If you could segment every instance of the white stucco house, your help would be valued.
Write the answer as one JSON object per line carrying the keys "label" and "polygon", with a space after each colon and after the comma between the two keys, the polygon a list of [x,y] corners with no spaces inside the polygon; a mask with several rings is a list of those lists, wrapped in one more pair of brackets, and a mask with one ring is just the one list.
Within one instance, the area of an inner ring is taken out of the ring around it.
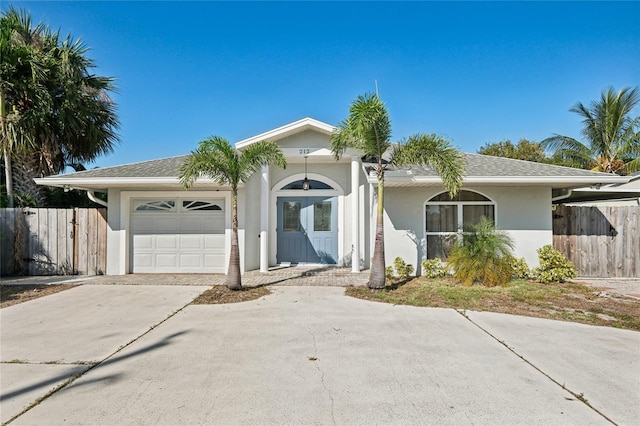
{"label": "white stucco house", "polygon": [[[239,234],[242,271],[255,270],[267,271],[270,266],[281,264],[324,264],[348,266],[355,272],[369,267],[375,229],[376,177],[357,152],[347,152],[338,162],[329,150],[329,138],[335,127],[311,118],[305,118],[236,143],[238,150],[263,139],[273,141],[283,149],[288,161],[287,169],[264,167],[241,187],[239,195]],[[552,242],[552,197],[571,188],[623,183],[628,179],[612,175],[530,162],[465,153],[466,167],[463,189],[454,200],[448,197],[436,172],[423,168],[387,171],[385,186],[385,236],[386,260],[389,265],[397,255],[418,268],[423,258],[443,257],[443,238],[486,215],[514,238],[516,256],[524,257],[531,267],[538,264],[536,249]],[[38,184],[108,193],[107,275],[137,273],[225,273],[229,254],[231,227],[230,190],[207,179],[199,179],[191,190],[185,192],[178,180],[179,169],[185,155],[37,179]],[[304,190],[305,178],[310,188]]]}

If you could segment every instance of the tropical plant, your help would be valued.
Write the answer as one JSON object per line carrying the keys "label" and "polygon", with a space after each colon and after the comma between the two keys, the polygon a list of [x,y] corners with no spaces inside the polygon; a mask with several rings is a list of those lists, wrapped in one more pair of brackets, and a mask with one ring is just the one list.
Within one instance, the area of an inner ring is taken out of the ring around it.
{"label": "tropical plant", "polygon": [[406,280],[413,274],[414,270],[414,266],[405,262],[401,257],[396,257],[394,260],[394,264],[395,276],[400,278]]}
{"label": "tropical plant", "polygon": [[637,88],[624,88],[616,93],[612,87],[602,92],[600,101],[593,101],[589,108],[581,103],[569,110],[583,117],[583,131],[584,143],[567,136],[555,135],[542,141],[542,147],[553,152],[553,157],[561,159],[576,167],[584,168],[608,173],[629,174],[640,170],[640,116],[632,117],[632,111],[640,101],[640,94]]}
{"label": "tropical plant", "polygon": [[569,279],[575,278],[577,275],[577,271],[573,263],[569,260],[558,250],[551,245],[547,245],[537,249],[539,260],[539,267],[534,270],[534,274],[537,281],[542,283],[563,282]]}
{"label": "tropical plant", "polygon": [[118,139],[117,133],[118,123],[115,105],[108,95],[115,90],[113,78],[97,76],[93,72],[94,62],[86,56],[89,49],[79,40],[75,40],[69,35],[64,38],[43,24],[33,26],[28,12],[9,7],[1,16],[0,49],[2,60],[0,67],[0,123],[6,185],[10,205],[13,201],[14,189],[30,195],[42,204],[43,196],[40,189],[33,181],[34,177],[58,173],[72,163],[91,161],[101,155],[111,152]]}
{"label": "tropical plant", "polygon": [[225,138],[213,136],[200,142],[197,149],[189,154],[180,169],[179,178],[183,186],[189,190],[199,177],[209,177],[217,183],[231,188],[232,198],[232,238],[226,285],[230,290],[238,290],[242,289],[240,267],[240,258],[238,236],[238,187],[241,182],[245,182],[263,165],[270,164],[286,168],[286,159],[281,149],[273,142],[263,141],[252,144],[240,151],[234,148]]}
{"label": "tropical plant", "polygon": [[384,221],[384,189],[385,171],[390,167],[404,167],[410,165],[430,166],[441,176],[444,185],[451,195],[455,195],[463,183],[464,163],[461,153],[457,150],[445,139],[434,134],[416,134],[397,144],[391,143],[391,125],[387,108],[377,94],[365,94],[357,97],[350,106],[349,115],[337,128],[331,136],[331,150],[338,161],[349,147],[363,154],[364,161],[370,162],[377,175],[377,205],[374,250],[368,287],[372,289],[380,289],[385,287]]}
{"label": "tropical plant", "polygon": [[513,241],[505,232],[497,229],[491,220],[482,216],[478,224],[469,226],[458,236],[458,240],[453,246],[447,260],[453,271],[453,276],[467,286],[479,283],[491,287],[507,284],[511,279],[513,272],[511,264],[511,251],[513,247]]}
{"label": "tropical plant", "polygon": [[435,258],[433,259],[426,259],[422,261],[422,275],[428,278],[438,278],[445,277],[449,274],[448,267],[444,264],[440,258]]}
{"label": "tropical plant", "polygon": [[531,274],[531,270],[526,262],[525,258],[517,258],[514,256],[509,256],[509,261],[512,269],[512,273],[513,277],[517,278],[524,279],[530,278]]}

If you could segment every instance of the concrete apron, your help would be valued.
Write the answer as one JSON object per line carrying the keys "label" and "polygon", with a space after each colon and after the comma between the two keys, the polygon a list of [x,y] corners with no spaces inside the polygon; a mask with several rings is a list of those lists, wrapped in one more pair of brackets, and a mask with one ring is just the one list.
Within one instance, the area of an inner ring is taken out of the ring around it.
{"label": "concrete apron", "polygon": [[[110,357],[15,420],[15,424],[470,424],[640,424],[640,386],[638,382],[640,333],[629,331],[497,314],[469,313],[465,316],[453,310],[386,305],[344,297],[344,289],[332,287],[272,287],[273,294],[256,301],[227,305],[189,305],[117,353],[117,342]],[[42,359],[97,359],[110,349],[80,351],[74,348],[98,345],[111,331],[93,322],[85,331],[94,329],[92,338],[70,333],[75,343],[63,350],[43,349]],[[22,344],[31,345],[49,331],[49,325],[40,326],[40,333],[22,337],[17,332],[5,341],[5,328],[21,326],[17,313],[8,325],[2,309],[3,346],[19,347],[8,352],[23,356]],[[48,383],[36,389],[42,396],[54,383],[35,376],[6,390],[22,396],[34,389],[33,383]],[[30,329],[44,322],[49,314],[30,309]],[[149,306],[137,306],[141,298],[129,298],[128,310],[145,311]],[[109,319],[112,330],[124,319],[118,315]],[[20,366],[2,363],[2,391],[5,395],[5,366]],[[55,365],[51,367],[74,368],[78,365]],[[50,373],[63,377],[71,371]],[[3,398],[2,411],[5,422],[5,402]],[[69,324],[72,330],[84,328]]]}

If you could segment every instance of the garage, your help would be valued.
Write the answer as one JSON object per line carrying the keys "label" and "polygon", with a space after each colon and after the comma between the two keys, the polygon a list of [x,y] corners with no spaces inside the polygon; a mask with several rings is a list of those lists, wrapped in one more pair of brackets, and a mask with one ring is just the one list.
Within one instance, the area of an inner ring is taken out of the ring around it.
{"label": "garage", "polygon": [[179,198],[166,198],[137,198],[131,200],[130,232],[131,238],[131,273],[225,273],[225,199]]}

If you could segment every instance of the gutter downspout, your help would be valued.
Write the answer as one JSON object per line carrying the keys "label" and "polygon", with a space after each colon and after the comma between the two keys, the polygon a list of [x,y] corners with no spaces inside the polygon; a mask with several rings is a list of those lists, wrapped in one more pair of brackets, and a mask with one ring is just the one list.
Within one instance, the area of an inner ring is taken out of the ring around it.
{"label": "gutter downspout", "polygon": [[108,207],[108,203],[96,197],[94,191],[90,190],[87,190],[87,196],[92,202],[96,203],[105,207]]}
{"label": "gutter downspout", "polygon": [[554,197],[552,197],[552,203],[556,201],[562,200],[567,198],[571,196],[573,191],[573,189],[569,189],[567,194],[562,195]]}

